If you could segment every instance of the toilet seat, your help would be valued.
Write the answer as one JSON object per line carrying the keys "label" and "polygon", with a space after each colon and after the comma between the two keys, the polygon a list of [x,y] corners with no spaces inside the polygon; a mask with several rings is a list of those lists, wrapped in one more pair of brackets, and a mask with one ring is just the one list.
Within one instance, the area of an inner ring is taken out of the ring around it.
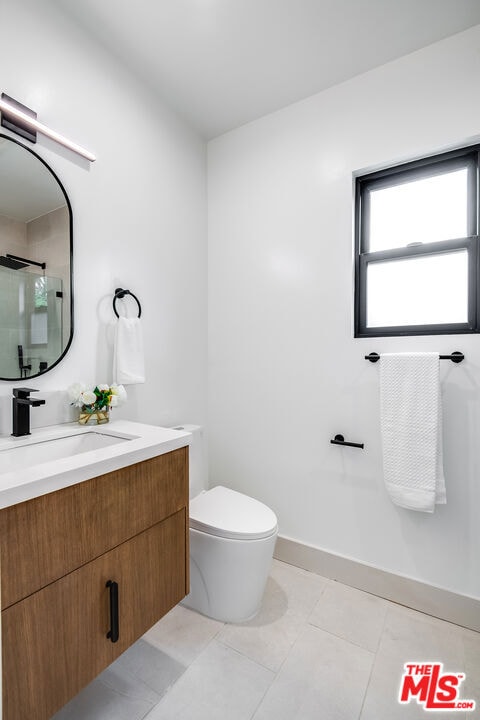
{"label": "toilet seat", "polygon": [[208,534],[230,539],[256,540],[268,537],[277,532],[277,519],[274,512],[264,504],[246,495],[221,486],[217,486],[209,490],[201,493],[190,502],[190,528],[195,529]]}

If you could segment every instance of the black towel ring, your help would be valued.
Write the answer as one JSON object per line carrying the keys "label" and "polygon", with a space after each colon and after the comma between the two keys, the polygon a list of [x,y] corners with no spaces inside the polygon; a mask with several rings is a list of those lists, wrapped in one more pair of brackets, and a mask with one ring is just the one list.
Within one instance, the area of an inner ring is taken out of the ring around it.
{"label": "black towel ring", "polygon": [[116,299],[123,299],[126,295],[130,295],[134,298],[137,303],[138,307],[138,318],[140,318],[142,310],[141,305],[138,299],[131,291],[127,289],[117,288],[113,299],[113,309],[115,314],[119,319],[119,315],[116,309]]}

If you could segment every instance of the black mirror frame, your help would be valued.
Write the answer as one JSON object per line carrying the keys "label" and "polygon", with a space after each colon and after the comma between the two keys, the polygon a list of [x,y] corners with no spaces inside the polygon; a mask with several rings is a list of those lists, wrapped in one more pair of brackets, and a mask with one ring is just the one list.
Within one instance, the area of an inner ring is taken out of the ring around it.
{"label": "black mirror frame", "polygon": [[[0,138],[4,138],[18,145],[31,154],[43,164],[58,184],[63,194],[68,209],[69,217],[70,281],[70,334],[64,350],[57,360],[44,370],[33,375],[29,375],[28,379],[42,376],[57,366],[67,353],[72,343],[74,330],[74,313],[73,270],[73,216],[72,209],[69,198],[62,183],[56,174],[44,159],[33,150],[17,140],[6,134],[0,133]],[[18,377],[8,378],[0,376],[0,381],[16,382],[26,378]]]}

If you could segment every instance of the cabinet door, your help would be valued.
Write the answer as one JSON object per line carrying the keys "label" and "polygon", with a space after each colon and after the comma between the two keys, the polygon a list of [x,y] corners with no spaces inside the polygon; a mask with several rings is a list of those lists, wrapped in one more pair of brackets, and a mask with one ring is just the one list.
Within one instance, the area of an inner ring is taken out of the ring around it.
{"label": "cabinet door", "polygon": [[[47,720],[170,609],[186,595],[186,512],[184,508],[165,520],[2,612],[3,688],[3,720]],[[109,580],[118,583],[119,639],[114,644],[106,637],[110,627],[110,590],[106,585]]]}
{"label": "cabinet door", "polygon": [[4,509],[0,511],[1,597],[3,610],[46,586],[165,519],[188,504],[188,448],[182,448]]}

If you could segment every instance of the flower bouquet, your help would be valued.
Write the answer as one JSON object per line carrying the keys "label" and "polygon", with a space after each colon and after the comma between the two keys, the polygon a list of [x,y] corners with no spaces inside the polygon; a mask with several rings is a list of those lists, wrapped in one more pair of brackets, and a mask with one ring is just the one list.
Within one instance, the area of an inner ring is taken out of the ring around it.
{"label": "flower bouquet", "polygon": [[83,383],[75,383],[68,388],[68,393],[71,400],[71,404],[80,409],[79,423],[82,424],[92,423],[101,424],[109,422],[109,412],[110,408],[118,406],[126,402],[127,394],[123,385],[112,384],[111,386],[103,384],[95,386],[93,390],[87,389]]}

